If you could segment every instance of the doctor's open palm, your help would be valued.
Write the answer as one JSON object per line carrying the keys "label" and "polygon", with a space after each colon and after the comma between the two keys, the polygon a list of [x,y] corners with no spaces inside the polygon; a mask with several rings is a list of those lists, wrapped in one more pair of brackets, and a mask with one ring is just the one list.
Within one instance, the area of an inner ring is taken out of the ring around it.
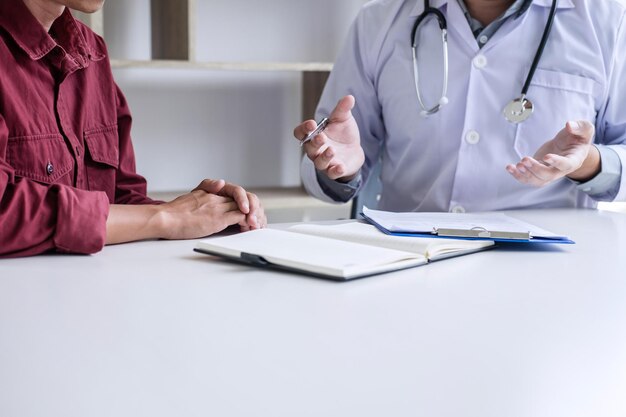
{"label": "doctor's open palm", "polygon": [[[329,124],[325,130],[303,146],[307,155],[315,165],[316,169],[323,172],[332,180],[349,181],[357,175],[364,162],[364,153],[360,143],[359,129],[351,111],[355,103],[354,96],[345,96],[339,102],[329,117]],[[312,120],[307,120],[294,129],[294,136],[300,140],[305,137],[316,128],[316,122]]]}
{"label": "doctor's open palm", "polygon": [[594,125],[587,121],[571,121],[552,139],[543,144],[535,153],[533,157],[527,156],[516,164],[511,164],[506,167],[507,171],[519,181],[523,183],[539,187],[546,185],[565,176],[578,181],[584,182],[589,180],[596,175],[600,167],[598,150],[592,146],[595,129]]}

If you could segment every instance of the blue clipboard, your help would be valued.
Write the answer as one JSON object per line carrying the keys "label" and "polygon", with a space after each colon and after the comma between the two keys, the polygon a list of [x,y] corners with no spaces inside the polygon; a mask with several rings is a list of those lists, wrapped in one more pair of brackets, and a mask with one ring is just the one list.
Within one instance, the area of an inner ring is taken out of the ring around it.
{"label": "blue clipboard", "polygon": [[420,237],[450,239],[473,240],[489,240],[497,242],[518,243],[539,243],[562,244],[576,244],[573,240],[563,236],[551,237],[543,237],[531,236],[530,233],[518,232],[506,232],[490,231],[483,228],[465,229],[438,229],[431,232],[391,231],[384,227],[362,212],[360,214],[366,221],[374,226],[387,235],[411,237]]}

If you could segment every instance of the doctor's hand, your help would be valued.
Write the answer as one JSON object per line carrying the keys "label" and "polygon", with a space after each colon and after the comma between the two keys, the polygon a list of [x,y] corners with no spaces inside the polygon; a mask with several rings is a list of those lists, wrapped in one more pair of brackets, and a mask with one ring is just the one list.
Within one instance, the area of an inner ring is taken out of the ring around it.
{"label": "doctor's hand", "polygon": [[577,181],[585,182],[594,177],[600,170],[600,155],[596,147],[592,146],[592,142],[595,132],[594,125],[587,121],[570,121],[554,138],[541,146],[533,157],[525,157],[516,164],[511,164],[506,167],[507,171],[521,183],[541,187],[565,176]]}
{"label": "doctor's hand", "polygon": [[[349,95],[341,99],[329,117],[329,124],[325,130],[303,146],[308,157],[314,164],[317,170],[322,171],[332,180],[349,181],[357,175],[364,162],[364,153],[360,143],[360,137],[358,127],[351,111],[356,103],[353,96]],[[294,136],[300,141],[316,128],[317,124],[314,120],[307,120],[294,129]]]}

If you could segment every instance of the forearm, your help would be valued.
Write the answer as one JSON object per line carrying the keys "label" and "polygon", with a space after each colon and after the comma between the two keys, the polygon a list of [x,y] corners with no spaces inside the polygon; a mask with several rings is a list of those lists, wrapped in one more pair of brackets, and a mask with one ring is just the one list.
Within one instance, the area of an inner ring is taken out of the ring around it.
{"label": "forearm", "polygon": [[115,244],[140,240],[161,238],[163,228],[158,206],[154,205],[124,205],[114,204],[110,206],[109,213],[106,224],[106,244]]}

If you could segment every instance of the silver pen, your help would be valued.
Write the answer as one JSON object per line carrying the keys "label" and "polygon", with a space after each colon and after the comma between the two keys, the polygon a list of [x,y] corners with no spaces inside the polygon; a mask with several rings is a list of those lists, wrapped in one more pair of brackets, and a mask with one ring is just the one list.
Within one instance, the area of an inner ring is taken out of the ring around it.
{"label": "silver pen", "polygon": [[318,123],[316,128],[304,138],[300,141],[300,146],[302,146],[323,132],[329,123],[329,119],[325,117],[321,120]]}

